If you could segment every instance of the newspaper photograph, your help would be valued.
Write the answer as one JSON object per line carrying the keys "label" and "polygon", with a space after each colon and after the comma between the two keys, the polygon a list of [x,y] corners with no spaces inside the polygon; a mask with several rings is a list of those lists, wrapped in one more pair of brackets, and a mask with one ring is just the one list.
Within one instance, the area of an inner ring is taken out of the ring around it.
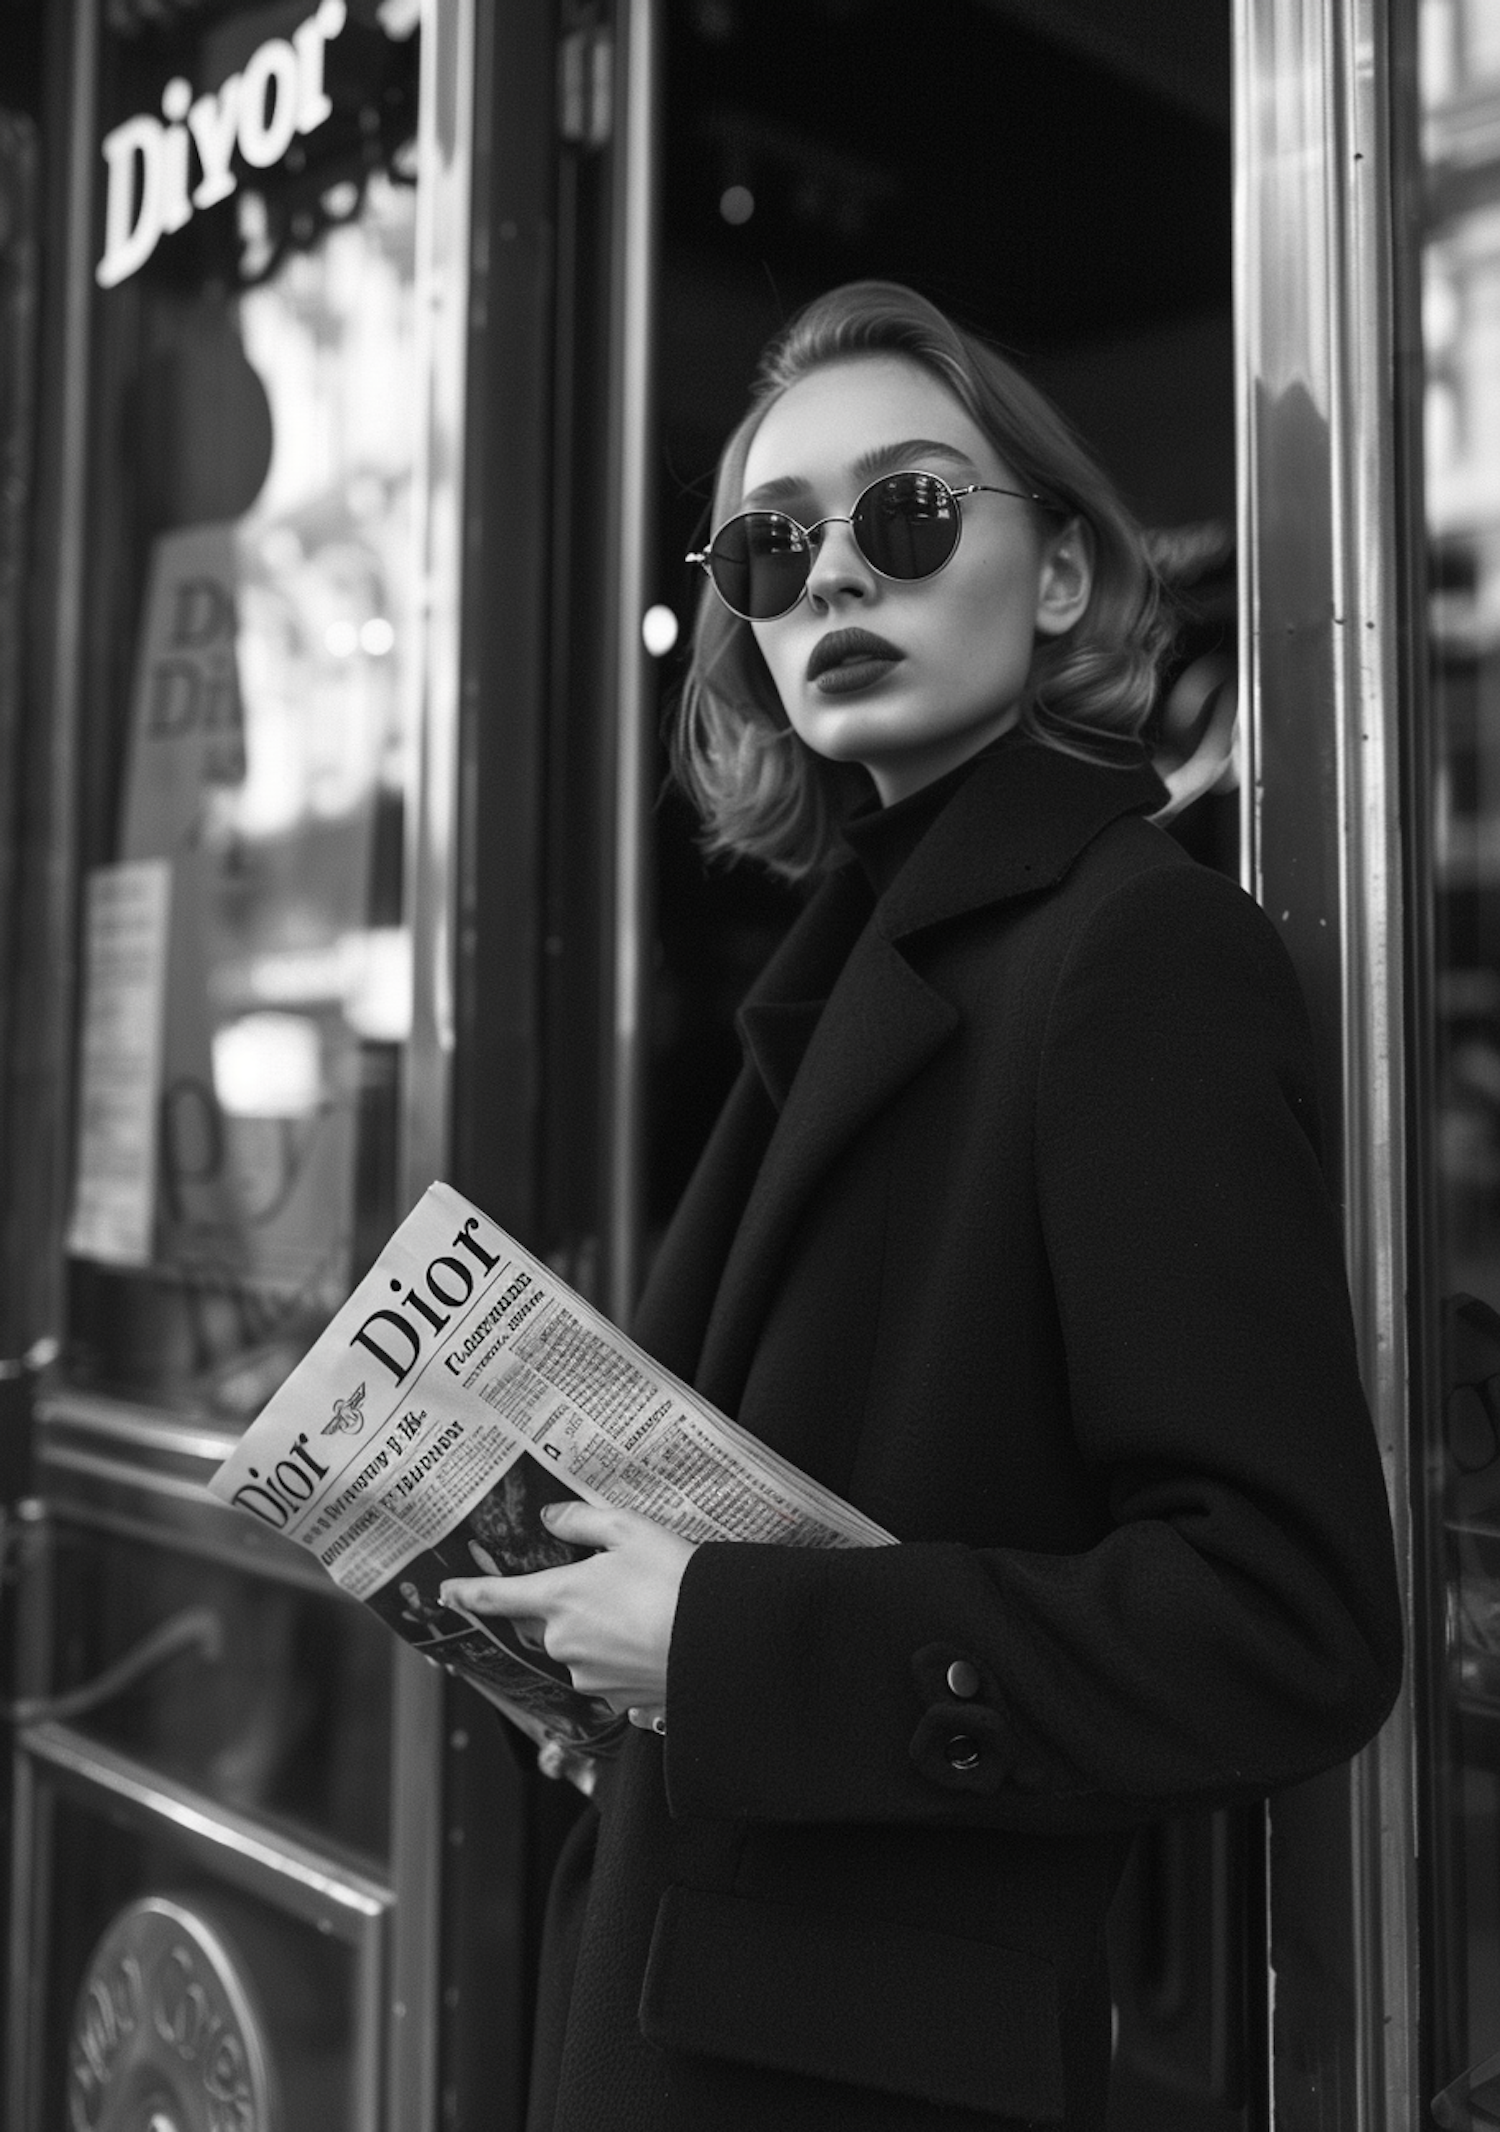
{"label": "newspaper photograph", "polygon": [[563,1564],[587,1553],[551,1535],[539,1517],[544,1503],[572,1499],[639,1512],[690,1541],[737,1540],[840,1547],[888,1544],[893,1537],[708,1405],[449,1185],[435,1182],[394,1234],[372,1268],[208,1484],[216,1496],[310,1550],[328,1574],[426,1656],[463,1674],[533,1739],[586,1755],[605,1753],[622,1736],[625,1720],[600,1699],[581,1694],[526,1624],[477,1617],[439,1602],[445,1577],[522,1574]]}

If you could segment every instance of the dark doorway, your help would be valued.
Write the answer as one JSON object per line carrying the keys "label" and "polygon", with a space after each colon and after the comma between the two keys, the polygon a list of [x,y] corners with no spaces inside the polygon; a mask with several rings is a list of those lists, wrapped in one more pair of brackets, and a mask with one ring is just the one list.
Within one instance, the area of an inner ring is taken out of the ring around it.
{"label": "dark doorway", "polygon": [[[741,412],[761,346],[804,301],[835,284],[866,276],[906,281],[997,343],[1072,417],[1152,534],[1183,608],[1179,662],[1233,658],[1234,421],[1232,367],[1229,13],[1184,0],[717,0],[670,0],[666,59],[661,367],[660,588],[687,630],[698,580],[680,561],[703,533],[716,451]],[[1259,1963],[1252,1899],[1258,1821],[1215,1816],[1167,1825],[1141,1844],[1112,1929],[1119,2026],[1112,2132],[1236,2132],[1250,2122]],[[657,955],[648,1206],[654,1232],[670,1215],[739,1061],[733,1010],[796,908],[796,895],[749,867],[704,866],[686,805],[668,792],[657,809]],[[1174,826],[1197,855],[1234,870],[1238,814],[1232,797],[1203,799]],[[664,701],[680,682],[682,649],[664,661]]]}
{"label": "dark doorway", "polygon": [[[1184,0],[670,0],[666,43],[659,586],[686,628],[700,580],[680,560],[702,531],[717,450],[742,409],[761,346],[805,300],[838,283],[870,275],[908,282],[1003,347],[1074,419],[1148,528],[1188,539],[1188,651],[1233,638],[1229,611],[1234,490],[1230,210],[1229,14]],[[791,894],[747,867],[704,869],[686,807],[669,794],[658,813],[658,961],[648,1203],[653,1230],[670,1214],[738,1062],[732,1011],[795,907]],[[662,674],[668,703],[680,679],[681,645]]]}

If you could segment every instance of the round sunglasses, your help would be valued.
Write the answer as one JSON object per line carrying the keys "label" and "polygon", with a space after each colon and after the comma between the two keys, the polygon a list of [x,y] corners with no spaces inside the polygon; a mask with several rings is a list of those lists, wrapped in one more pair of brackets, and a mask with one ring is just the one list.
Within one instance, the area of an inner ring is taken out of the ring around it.
{"label": "round sunglasses", "polygon": [[724,606],[745,621],[770,621],[792,612],[806,590],[815,551],[815,536],[828,524],[848,524],[861,554],[879,576],[902,582],[919,581],[939,573],[956,553],[962,530],[961,498],[987,492],[1042,504],[1041,495],[978,483],[955,489],[933,473],[905,469],[877,479],[859,494],[848,517],[827,516],[808,527],[776,510],[749,510],[730,518],[713,534],[707,549],[689,554],[685,561],[702,566]]}

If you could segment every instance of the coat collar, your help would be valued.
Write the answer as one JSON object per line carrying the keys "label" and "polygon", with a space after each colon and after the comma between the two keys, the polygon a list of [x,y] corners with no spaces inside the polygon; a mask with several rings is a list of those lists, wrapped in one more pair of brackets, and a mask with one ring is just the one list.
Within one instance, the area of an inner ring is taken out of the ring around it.
{"label": "coat collar", "polygon": [[878,923],[892,941],[997,901],[1039,891],[1059,881],[1101,829],[1122,814],[1153,811],[1165,803],[1167,791],[1140,749],[1131,744],[1119,767],[1079,759],[1016,734],[981,758],[912,854],[881,901]]}
{"label": "coat collar", "polygon": [[732,1246],[704,1342],[699,1384],[707,1396],[734,1407],[798,1217],[815,1187],[849,1143],[957,1032],[960,1012],[914,966],[907,947],[912,935],[998,902],[1036,893],[1061,879],[1090,841],[1114,818],[1160,807],[1165,789],[1141,757],[1121,770],[1088,763],[1020,738],[984,757],[931,827],[873,912],[869,887],[854,860],[825,881],[749,994],[739,1020],[747,1051],[780,1114]]}
{"label": "coat collar", "polygon": [[[1119,767],[1084,761],[1016,734],[986,752],[931,826],[875,909],[878,931],[892,942],[995,902],[1040,891],[1061,879],[1095,836],[1114,819],[1129,813],[1151,813],[1166,803],[1167,790],[1143,753],[1132,745]],[[763,1005],[821,1003],[871,910],[871,893],[857,860],[850,858],[827,876],[746,994],[741,1017],[753,1018]]]}

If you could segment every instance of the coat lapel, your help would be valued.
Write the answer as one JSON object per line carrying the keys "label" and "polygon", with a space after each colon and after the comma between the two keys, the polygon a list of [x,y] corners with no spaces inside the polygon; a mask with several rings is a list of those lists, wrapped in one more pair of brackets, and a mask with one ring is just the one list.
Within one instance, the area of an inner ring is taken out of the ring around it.
{"label": "coat lapel", "polygon": [[870,926],[860,938],[819,1019],[798,1065],[731,1249],[706,1333],[698,1382],[709,1398],[737,1403],[759,1329],[768,1308],[794,1226],[814,1188],[849,1143],[941,1047],[958,1027],[958,1011],[920,978],[895,946]]}
{"label": "coat lapel", "polygon": [[873,908],[873,898],[857,869],[846,867],[825,879],[760,974],[739,1015],[747,1062],[732,1090],[655,1259],[631,1329],[644,1346],[677,1374],[701,1386],[705,1334],[716,1300],[723,1292],[725,1267],[806,1044],[838,975]]}
{"label": "coat lapel", "polygon": [[874,907],[870,891],[857,867],[846,866],[827,877],[748,993],[737,1018],[743,1048],[777,1110],[783,1109],[804,1054],[834,986]]}
{"label": "coat lapel", "polygon": [[812,1193],[845,1149],[957,1032],[960,1012],[914,968],[908,945],[917,933],[980,907],[1041,891],[1061,877],[1100,828],[1119,815],[1160,806],[1163,787],[1144,763],[1116,771],[1019,741],[984,758],[942,812],[848,949],[850,928],[871,905],[860,870],[847,866],[827,882],[750,994],[740,1017],[746,1048],[780,1113],[729,1253],[706,1331],[697,1381],[706,1396],[734,1408],[796,1226]]}

